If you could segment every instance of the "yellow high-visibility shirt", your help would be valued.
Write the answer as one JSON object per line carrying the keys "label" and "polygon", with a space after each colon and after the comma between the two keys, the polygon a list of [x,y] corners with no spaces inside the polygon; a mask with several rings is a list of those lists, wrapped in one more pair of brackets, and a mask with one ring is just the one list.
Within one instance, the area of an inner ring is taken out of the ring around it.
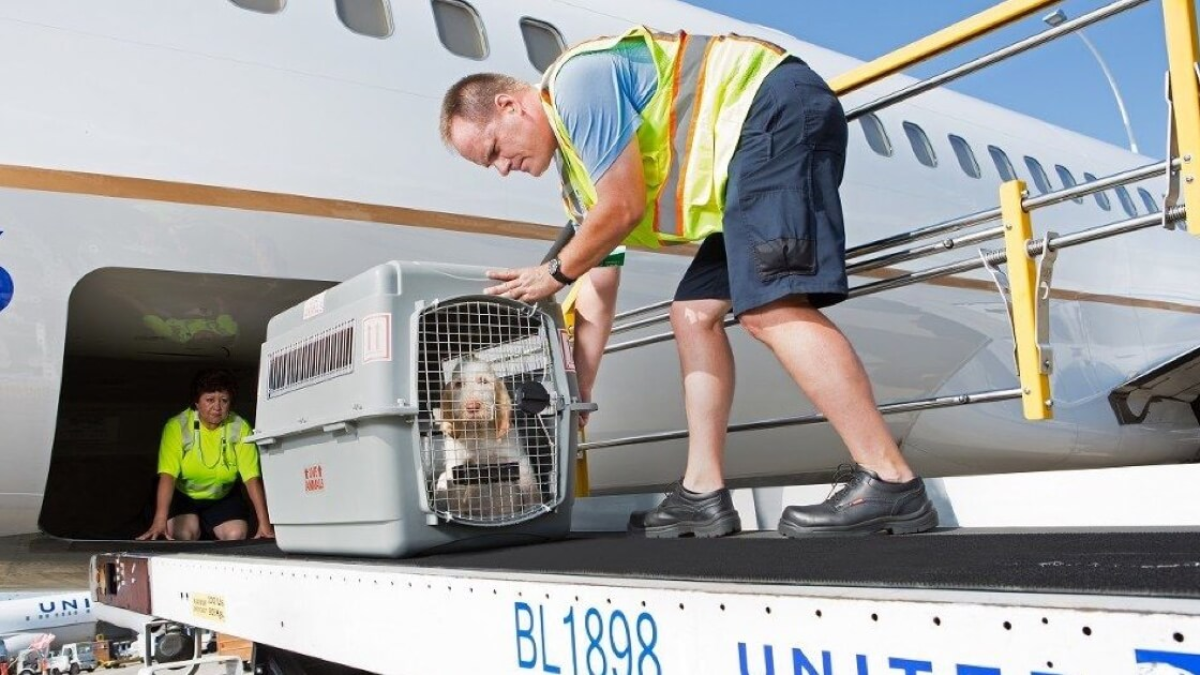
{"label": "yellow high-visibility shirt", "polygon": [[[230,493],[239,475],[244,482],[261,476],[258,451],[254,444],[241,440],[251,435],[250,424],[232,413],[220,427],[210,430],[200,423],[199,430],[195,430],[196,412],[190,409],[168,420],[164,426],[159,449],[158,472],[176,477],[176,489],[193,499],[202,500],[214,500],[222,498]],[[185,453],[183,423],[191,430],[192,446]]]}

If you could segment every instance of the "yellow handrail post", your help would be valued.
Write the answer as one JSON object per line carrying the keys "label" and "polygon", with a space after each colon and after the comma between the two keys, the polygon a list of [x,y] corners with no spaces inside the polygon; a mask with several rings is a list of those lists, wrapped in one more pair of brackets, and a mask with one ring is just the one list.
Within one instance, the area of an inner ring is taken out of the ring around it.
{"label": "yellow handrail post", "polygon": [[1189,233],[1200,237],[1200,199],[1200,87],[1198,83],[1197,64],[1200,60],[1200,50],[1197,45],[1196,9],[1193,0],[1163,0],[1163,11],[1165,27],[1174,133],[1177,140],[1180,160],[1181,191],[1185,202],[1188,206],[1186,218]]}
{"label": "yellow handrail post", "polygon": [[[578,450],[576,456],[575,486],[575,497],[587,497],[590,493],[590,484],[588,472],[587,450]],[[575,306],[581,284],[577,283],[570,290],[561,307],[565,326],[572,346],[574,342],[574,333],[576,314]],[[586,441],[585,431],[581,429],[579,433],[579,442]]]}
{"label": "yellow handrail post", "polygon": [[1027,420],[1042,420],[1052,418],[1048,359],[1043,358],[1038,341],[1038,283],[1035,265],[1027,250],[1028,241],[1032,238],[1032,227],[1030,215],[1022,206],[1026,186],[1022,180],[1011,180],[1000,186],[1000,199],[1012,303],[1012,318],[1017,357],[1017,367],[1022,390],[1023,411]]}
{"label": "yellow handrail post", "polygon": [[[831,88],[837,95],[842,96],[920,62],[960,46],[994,30],[1022,19],[1062,0],[1005,0],[990,8],[899,49],[862,65],[829,81]],[[1176,0],[1182,4],[1188,0]]]}

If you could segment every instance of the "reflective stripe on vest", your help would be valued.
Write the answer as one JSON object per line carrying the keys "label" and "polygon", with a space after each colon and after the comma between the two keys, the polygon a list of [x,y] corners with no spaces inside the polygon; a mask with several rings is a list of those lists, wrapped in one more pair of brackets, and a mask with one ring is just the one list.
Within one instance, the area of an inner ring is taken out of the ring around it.
{"label": "reflective stripe on vest", "polygon": [[644,40],[658,71],[658,87],[642,113],[642,122],[636,135],[640,147],[647,192],[646,209],[641,221],[624,242],[629,244],[656,248],[662,242],[698,241],[721,229],[728,169],[746,114],[762,80],[787,54],[782,48],[759,40],[734,35],[710,36],[653,33],[644,27],[635,27],[622,36],[589,41],[567,51],[545,72],[540,96],[560,149],[556,155],[568,214],[578,223],[597,200],[595,184],[570,140],[564,123],[553,104],[554,81],[562,65],[575,55],[611,49],[626,39]]}
{"label": "reflective stripe on vest", "polygon": [[[680,160],[687,157],[690,150],[696,119],[695,105],[697,92],[701,87],[711,36],[684,36],[681,56],[677,55],[675,61],[675,83],[670,118],[671,159],[666,181],[661,190],[657,206],[659,210],[654,223],[656,232],[681,238],[684,234],[684,217],[680,192],[687,166],[680,166]],[[665,219],[661,215],[664,211],[669,217]]]}

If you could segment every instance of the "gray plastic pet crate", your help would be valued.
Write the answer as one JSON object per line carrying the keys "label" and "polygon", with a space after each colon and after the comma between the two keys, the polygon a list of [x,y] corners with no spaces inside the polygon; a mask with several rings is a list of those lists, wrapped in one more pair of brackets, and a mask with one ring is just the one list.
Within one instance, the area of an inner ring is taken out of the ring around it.
{"label": "gray plastic pet crate", "polygon": [[256,434],[271,517],[280,549],[291,552],[401,557],[435,549],[449,550],[526,542],[565,536],[570,528],[578,414],[592,406],[580,403],[559,307],[549,302],[534,306],[481,294],[491,283],[479,267],[389,261],[274,316],[261,352]]}

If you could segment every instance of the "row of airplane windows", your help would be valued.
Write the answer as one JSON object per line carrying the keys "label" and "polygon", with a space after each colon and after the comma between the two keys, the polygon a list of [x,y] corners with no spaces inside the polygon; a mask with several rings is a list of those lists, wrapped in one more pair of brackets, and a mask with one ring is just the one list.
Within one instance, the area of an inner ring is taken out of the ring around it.
{"label": "row of airplane windows", "polygon": [[[934,169],[938,166],[937,154],[928,136],[922,127],[910,121],[903,121],[902,127],[918,163]],[[890,158],[894,153],[891,141],[881,119],[872,112],[859,118],[860,125],[869,146],[875,153]],[[973,149],[967,140],[955,134],[948,134],[948,139],[961,169],[968,177],[982,179],[982,171]],[[1003,149],[994,145],[987,145],[987,151],[1002,181],[1010,181],[1018,177],[1009,156]],[[1038,192],[1044,194],[1054,191],[1048,175],[1040,161],[1027,155],[1023,159]],[[1129,217],[1138,216],[1138,207],[1128,189],[1123,186],[1116,186],[1115,191],[1122,208]],[[1055,164],[1054,169],[1066,189],[1079,185],[1072,171],[1059,164]],[[1160,209],[1154,198],[1146,189],[1140,187],[1136,189],[1147,213],[1157,213]],[[1097,205],[1105,211],[1112,211],[1112,205],[1106,191],[1092,193]],[[1085,183],[1097,180],[1095,174],[1084,172]],[[1082,196],[1072,199],[1078,204],[1084,204]]]}
{"label": "row of airplane windows", "polygon": [[[489,48],[486,32],[478,12],[468,3],[462,0],[430,0],[439,37],[443,45],[453,54],[481,61],[488,56]],[[356,33],[382,39],[390,36],[395,32],[389,0],[334,0],[337,16],[348,29]],[[520,20],[519,25],[530,62],[539,72],[544,71],[565,48],[565,43],[560,32],[553,25],[541,20],[525,17]],[[287,0],[230,0],[235,6],[261,13],[274,14],[283,11]]]}
{"label": "row of airplane windows", "polygon": [[[486,58],[489,52],[487,36],[479,13],[464,0],[430,0],[440,40],[449,51],[457,55],[478,60]],[[394,31],[389,0],[334,0],[338,17],[347,28],[357,33],[378,38],[388,38]],[[525,16],[520,21],[520,28],[531,65],[543,72],[566,47],[561,34],[552,24]],[[939,166],[937,154],[926,132],[917,124],[905,120],[902,126],[917,159],[922,165],[932,168]],[[890,157],[894,155],[892,144],[880,118],[872,113],[858,119],[870,148],[879,155]],[[973,179],[982,179],[982,171],[970,143],[960,136],[949,133],[948,138],[962,172]],[[1013,180],[1018,177],[1006,152],[995,145],[988,145],[988,154],[1003,181]],[[1053,191],[1048,174],[1037,159],[1025,155],[1024,162],[1038,191],[1043,194]],[[283,11],[287,0],[230,0],[233,4],[248,10],[272,14]],[[1115,189],[1120,205],[1129,217],[1138,216],[1138,208],[1127,188],[1118,185]],[[1157,213],[1159,208],[1153,196],[1144,188],[1136,188],[1147,213]],[[1057,163],[1054,168],[1065,187],[1078,186],[1074,173]],[[1097,205],[1105,211],[1112,211],[1112,205],[1106,191],[1092,193]],[[1085,182],[1096,181],[1095,174],[1084,172]],[[1074,198],[1075,203],[1084,204],[1084,198]]]}

